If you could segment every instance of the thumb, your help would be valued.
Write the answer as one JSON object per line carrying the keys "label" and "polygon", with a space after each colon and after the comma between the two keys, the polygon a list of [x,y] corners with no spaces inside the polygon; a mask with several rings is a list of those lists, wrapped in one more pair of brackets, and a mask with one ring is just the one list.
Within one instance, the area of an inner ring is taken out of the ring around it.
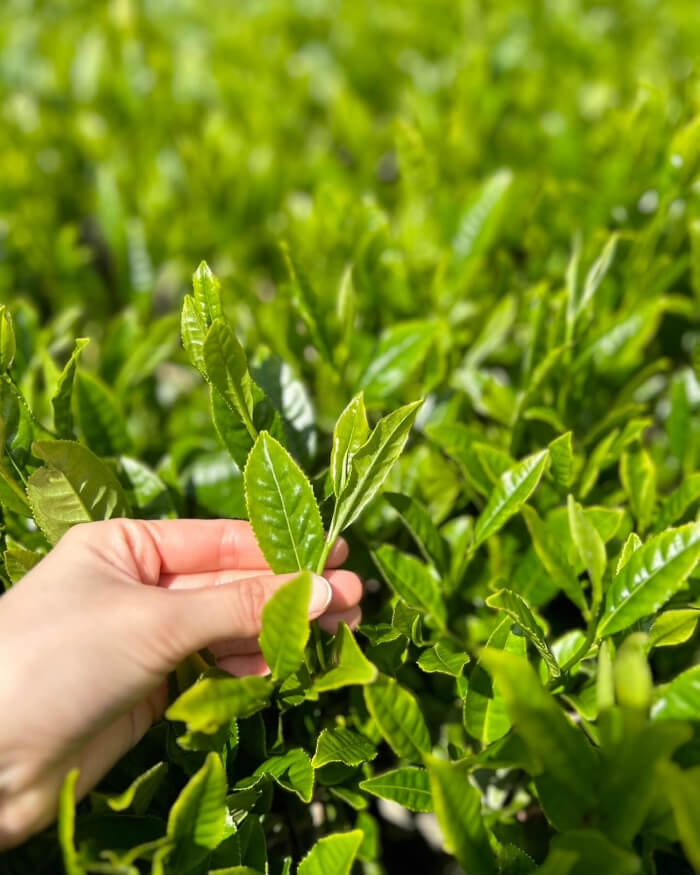
{"label": "thumb", "polygon": [[[282,586],[296,578],[297,573],[278,575],[260,575],[217,586],[165,591],[168,604],[168,625],[173,632],[171,641],[178,651],[172,655],[178,660],[215,642],[233,638],[253,638],[260,634],[262,626],[262,612],[265,604]],[[332,596],[332,590],[326,578],[313,574],[308,617],[315,619],[322,615],[330,603]]]}

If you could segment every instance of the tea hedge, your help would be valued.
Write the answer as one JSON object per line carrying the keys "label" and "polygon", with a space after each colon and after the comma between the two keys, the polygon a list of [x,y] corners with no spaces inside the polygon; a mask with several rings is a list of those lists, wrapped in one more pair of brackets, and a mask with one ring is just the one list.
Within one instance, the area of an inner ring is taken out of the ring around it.
{"label": "tea hedge", "polygon": [[[76,807],[74,772],[65,779],[58,824],[1,859],[7,873],[274,873],[466,872],[470,875],[673,873],[700,871],[700,465],[700,21],[693,2],[429,3],[214,2],[13,3],[0,20],[3,182],[0,206],[0,493],[3,582],[13,587],[74,522],[115,517],[247,517],[272,568],[301,574],[266,605],[261,646],[272,672],[268,678],[225,677],[200,653],[174,677],[167,717]],[[350,563],[366,580],[362,626],[329,636],[306,619],[310,571],[321,569],[332,539],[342,532],[351,544]]]}

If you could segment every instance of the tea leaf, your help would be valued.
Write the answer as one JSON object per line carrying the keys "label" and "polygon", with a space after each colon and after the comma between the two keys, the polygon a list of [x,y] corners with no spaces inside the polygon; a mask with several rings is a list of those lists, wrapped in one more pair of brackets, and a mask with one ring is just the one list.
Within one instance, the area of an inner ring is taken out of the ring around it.
{"label": "tea leaf", "polygon": [[568,488],[572,482],[573,476],[573,461],[572,432],[568,431],[551,442],[548,447],[550,454],[552,465],[552,473],[555,481],[561,488]]}
{"label": "tea leaf", "polygon": [[570,600],[581,610],[585,612],[586,608],[586,602],[581,585],[576,574],[551,527],[542,521],[535,510],[526,505],[520,510],[530,533],[535,551],[542,564],[547,571],[554,585],[561,589]]}
{"label": "tea leaf", "polygon": [[700,665],[695,665],[675,677],[670,683],[663,687],[652,708],[652,716],[657,719],[700,721]]}
{"label": "tea leaf", "polygon": [[457,678],[462,674],[462,670],[469,660],[469,655],[460,650],[456,644],[447,639],[439,642],[424,651],[418,659],[416,664],[426,673],[440,673]]}
{"label": "tea leaf", "polygon": [[202,732],[210,734],[234,719],[248,717],[266,706],[272,691],[272,686],[266,678],[252,676],[241,678],[232,678],[210,677],[202,679],[186,690],[180,696],[166,711],[166,717],[170,720],[184,721],[189,732]]}
{"label": "tea leaf", "polygon": [[78,372],[76,382],[76,394],[78,418],[80,429],[85,441],[96,454],[103,456],[114,456],[129,450],[131,442],[126,429],[124,415],[119,406],[117,399],[108,387],[92,374]]}
{"label": "tea leaf", "polygon": [[357,451],[365,442],[369,433],[369,426],[367,420],[363,397],[361,393],[351,400],[338,419],[334,428],[330,464],[330,474],[336,498],[340,495],[347,481],[352,458]]}
{"label": "tea leaf", "polygon": [[373,553],[373,557],[384,578],[397,595],[409,605],[431,615],[442,628],[446,625],[446,607],[440,592],[438,579],[427,566],[414,557],[404,553],[385,543]]}
{"label": "tea leaf", "polygon": [[635,875],[642,872],[641,863],[638,857],[629,851],[615,845],[599,831],[588,829],[567,831],[552,842],[552,855],[576,855],[576,863],[567,870],[572,875],[587,875],[594,872],[598,875]]}
{"label": "tea leaf", "polygon": [[335,515],[337,532],[353,523],[369,502],[373,499],[380,489],[394,464],[399,457],[408,439],[411,428],[422,402],[418,401],[404,406],[383,418],[377,424],[367,440],[354,455],[350,463],[350,471],[346,484],[338,498]]}
{"label": "tea leaf", "polygon": [[248,458],[244,474],[248,515],[260,547],[272,570],[278,573],[300,570],[316,570],[322,555],[325,539],[322,521],[311,486],[299,467],[280,444],[265,431],[259,436]]}
{"label": "tea leaf", "polygon": [[175,843],[175,849],[169,863],[184,868],[193,864],[206,855],[206,851],[216,847],[224,836],[227,811],[225,801],[227,789],[226,777],[221,760],[217,754],[210,753],[201,769],[187,783],[173,805],[168,816],[167,834]]}
{"label": "tea leaf", "polygon": [[475,875],[494,875],[499,871],[481,815],[481,796],[477,788],[469,784],[469,772],[463,763],[449,762],[431,756],[426,758],[434,807],[445,842],[446,849],[454,855],[464,870]]}
{"label": "tea leaf", "polygon": [[9,371],[14,362],[16,351],[16,340],[13,327],[12,315],[5,305],[0,305],[0,372],[4,372]]}
{"label": "tea leaf", "polygon": [[361,830],[355,830],[345,833],[334,833],[319,840],[299,865],[296,875],[328,875],[332,873],[336,875],[349,875],[351,868],[363,839],[363,834]]}
{"label": "tea leaf", "polygon": [[223,317],[220,289],[220,283],[205,261],[201,261],[193,275],[193,300],[200,320],[203,326],[208,329],[213,322]]}
{"label": "tea leaf", "polygon": [[697,623],[700,618],[700,609],[696,608],[669,610],[658,615],[654,621],[649,631],[648,650],[658,647],[674,646],[684,643],[693,636]]}
{"label": "tea leaf", "polygon": [[137,777],[122,793],[104,794],[95,792],[91,794],[91,800],[94,810],[99,811],[130,811],[137,815],[145,813],[168,771],[168,764],[160,761]]}
{"label": "tea leaf", "polygon": [[330,729],[324,729],[319,736],[314,756],[312,760],[312,766],[316,769],[333,762],[340,762],[350,766],[356,766],[374,759],[377,754],[375,746],[365,737],[344,727],[337,727]]}
{"label": "tea leaf", "polygon": [[70,358],[64,367],[58,379],[55,391],[51,399],[53,415],[54,428],[59,437],[70,439],[74,438],[72,407],[72,399],[75,376],[79,359],[82,351],[89,342],[88,338],[78,338],[75,342],[75,348]]}
{"label": "tea leaf", "polygon": [[26,517],[31,517],[32,513],[24,491],[17,482],[4,467],[0,462],[0,506],[8,510]]}
{"label": "tea leaf", "polygon": [[674,763],[665,763],[659,768],[665,792],[670,802],[681,843],[695,870],[700,869],[700,766],[683,771]]}
{"label": "tea leaf", "polygon": [[548,450],[544,450],[523,460],[501,475],[499,483],[491,493],[487,504],[478,519],[475,526],[473,548],[477,548],[489,537],[496,533],[520,508],[527,500],[537,486],[547,464],[549,456]]}
{"label": "tea leaf", "polygon": [[36,565],[43,558],[42,554],[31,551],[19,547],[7,548],[3,555],[6,571],[12,583],[16,583]]}
{"label": "tea leaf", "polygon": [[424,360],[435,339],[437,332],[437,323],[428,321],[418,321],[393,325],[382,334],[369,364],[359,383],[369,401],[385,398],[398,390],[412,375]]}
{"label": "tea leaf", "polygon": [[218,319],[211,324],[203,344],[203,356],[209,381],[230,408],[240,416],[252,439],[256,439],[257,431],[253,424],[253,390],[245,353],[227,322],[222,319]]}
{"label": "tea leaf", "polygon": [[327,672],[320,674],[315,677],[310,691],[315,695],[321,692],[333,690],[352,685],[363,685],[372,683],[377,676],[377,669],[362,653],[353,634],[345,623],[341,623],[337,633],[334,646],[333,665]]}
{"label": "tea leaf", "polygon": [[625,542],[621,551],[616,568],[615,575],[619,574],[622,569],[627,563],[634,552],[642,546],[642,541],[636,533],[631,532]]}
{"label": "tea leaf", "polygon": [[665,528],[681,519],[694,504],[700,501],[700,471],[685,477],[679,486],[663,500],[659,509],[656,528],[660,530]]}
{"label": "tea leaf", "polygon": [[429,563],[433,563],[439,574],[447,574],[449,570],[449,548],[445,539],[440,533],[425,507],[412,497],[397,493],[385,492],[384,497],[399,514],[402,521],[413,537],[425,559]]}
{"label": "tea leaf", "polygon": [[634,453],[623,453],[620,464],[620,477],[629,499],[631,507],[636,517],[640,533],[644,533],[652,518],[656,502],[656,474],[654,465],[650,456],[644,449]]}
{"label": "tea leaf", "polygon": [[414,812],[433,812],[433,807],[429,775],[426,769],[410,766],[405,766],[366,779],[360,782],[360,788],[378,797],[392,801]]}
{"label": "tea leaf", "polygon": [[310,633],[308,610],[311,596],[312,581],[310,573],[304,573],[283,586],[265,603],[262,613],[262,630],[259,640],[261,650],[274,680],[282,680],[295,672],[303,662],[305,649]]}
{"label": "tea leaf", "polygon": [[59,441],[38,441],[33,444],[32,452],[48,464],[31,474],[27,488],[29,500],[37,523],[51,543],[55,544],[70,527],[76,523],[130,516],[125,495],[116,477],[110,468],[89,450],[78,443],[63,440]]}
{"label": "tea leaf", "polygon": [[581,560],[590,577],[593,593],[593,611],[597,608],[602,598],[602,580],[607,562],[607,556],[603,540],[595,527],[586,516],[581,505],[576,502],[570,493],[567,502],[569,521],[571,536]]}
{"label": "tea leaf", "polygon": [[366,705],[386,741],[390,745],[397,755],[413,761],[420,761],[423,754],[429,752],[431,748],[430,736],[423,716],[413,695],[391,678],[384,675],[380,675],[373,683],[364,687],[364,697]]}
{"label": "tea leaf", "polygon": [[650,539],[632,555],[612,581],[606,594],[604,613],[598,628],[598,634],[602,636],[614,634],[661,607],[682,585],[700,559],[700,522],[669,530]]}
{"label": "tea leaf", "polygon": [[255,770],[254,776],[263,775],[269,775],[281,786],[297,794],[303,802],[309,803],[313,797],[314,771],[310,758],[302,748],[294,748],[278,756],[274,756],[268,759]]}
{"label": "tea leaf", "polygon": [[506,589],[501,589],[486,600],[487,605],[508,614],[519,626],[523,633],[532,643],[540,653],[553,677],[557,677],[561,673],[558,663],[547,642],[539,624],[527,603],[518,594]]}

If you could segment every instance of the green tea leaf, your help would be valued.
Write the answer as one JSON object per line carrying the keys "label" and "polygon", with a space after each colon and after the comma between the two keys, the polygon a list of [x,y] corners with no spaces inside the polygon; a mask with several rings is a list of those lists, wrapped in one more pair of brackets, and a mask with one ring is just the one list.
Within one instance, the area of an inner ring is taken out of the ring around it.
{"label": "green tea leaf", "polygon": [[594,525],[589,520],[586,516],[581,505],[576,502],[571,494],[569,494],[567,504],[571,537],[580,558],[588,572],[592,584],[594,610],[599,605],[602,598],[602,581],[607,562],[607,556],[604,542]]}
{"label": "green tea leaf", "polygon": [[656,472],[651,456],[642,448],[636,452],[627,452],[622,455],[620,465],[620,478],[627,493],[632,510],[637,520],[639,531],[643,534],[652,519],[656,502]]}
{"label": "green tea leaf", "polygon": [[492,482],[475,449],[478,438],[477,434],[468,428],[458,423],[448,423],[450,424],[429,425],[426,430],[429,437],[433,440],[443,449],[445,453],[457,462],[470,485],[481,495],[489,495],[492,489]]}
{"label": "green tea leaf", "polygon": [[380,337],[369,364],[361,378],[359,384],[369,400],[381,400],[396,392],[414,374],[425,358],[437,335],[438,325],[433,321],[415,321],[392,325]]}
{"label": "green tea leaf", "polygon": [[425,612],[433,617],[440,627],[444,627],[446,622],[446,607],[440,591],[439,581],[430,568],[411,555],[403,553],[390,545],[386,544],[378,548],[372,555],[383,576],[394,592],[410,606]]}
{"label": "green tea leaf", "polygon": [[0,506],[9,511],[28,517],[32,516],[31,509],[27,501],[26,494],[18,482],[11,475],[0,462]]}
{"label": "green tea leaf", "polygon": [[363,396],[361,392],[351,400],[338,419],[334,428],[330,464],[330,475],[336,497],[340,495],[348,479],[351,461],[354,455],[367,439],[369,431]]}
{"label": "green tea leaf", "polygon": [[353,634],[345,623],[340,623],[335,640],[332,661],[333,665],[328,671],[314,677],[311,692],[315,695],[322,692],[333,690],[352,685],[363,685],[372,683],[377,676],[377,668],[364,656]]}
{"label": "green tea leaf", "polygon": [[302,801],[307,803],[311,802],[313,794],[314,778],[314,770],[308,754],[301,748],[293,748],[280,755],[269,758],[255,770],[254,776],[263,775],[269,775],[281,786],[297,794]]}
{"label": "green tea leaf", "polygon": [[684,478],[681,484],[663,500],[659,509],[656,528],[661,530],[678,521],[692,508],[695,503],[700,502],[700,471]]}
{"label": "green tea leaf", "polygon": [[640,710],[646,713],[650,704],[653,690],[653,679],[647,660],[645,652],[646,636],[641,633],[635,633],[628,636],[618,649],[614,665],[614,675],[616,700],[622,707]]}
{"label": "green tea leaf", "polygon": [[121,793],[106,794],[95,792],[90,795],[93,809],[99,812],[110,811],[130,811],[134,814],[140,815],[145,813],[168,771],[168,764],[160,761],[140,775]]}
{"label": "green tea leaf", "polygon": [[462,670],[469,660],[469,656],[450,640],[446,639],[423,651],[416,664],[426,673],[441,673],[454,677],[458,677],[462,674]]}
{"label": "green tea leaf", "polygon": [[240,416],[251,437],[255,440],[257,433],[253,421],[253,390],[246,357],[244,351],[228,323],[222,319],[218,319],[211,324],[203,344],[203,356],[209,381],[229,407]]}
{"label": "green tea leaf", "polygon": [[204,356],[204,343],[210,323],[204,319],[195,299],[192,295],[185,295],[182,305],[180,327],[182,343],[192,364],[206,380],[207,377],[206,364]]}
{"label": "green tea leaf", "polygon": [[611,635],[628,627],[638,620],[659,609],[682,585],[700,559],[700,523],[692,523],[676,529],[672,529],[653,537],[634,553],[612,581],[606,594],[604,613],[598,628],[598,635]]}
{"label": "green tea leaf", "polygon": [[169,720],[184,721],[190,732],[214,733],[219,727],[229,723],[234,719],[248,717],[266,706],[272,691],[272,687],[269,680],[262,677],[253,676],[241,678],[232,678],[210,677],[200,680],[184,692],[166,711],[166,716]]}
{"label": "green tea leaf", "polygon": [[700,766],[683,771],[674,763],[665,763],[659,768],[665,792],[670,802],[681,843],[695,870],[700,869]]}
{"label": "green tea leaf", "polygon": [[27,550],[20,547],[13,547],[5,550],[3,555],[6,571],[12,583],[16,583],[36,565],[43,558],[42,554]]}
{"label": "green tea leaf", "polygon": [[544,636],[543,631],[527,603],[518,594],[506,589],[501,589],[486,600],[488,606],[504,612],[518,624],[523,633],[532,643],[540,653],[553,677],[558,677],[561,672],[555,657]]}
{"label": "green tea leaf", "polygon": [[51,399],[53,414],[54,429],[60,438],[74,439],[74,429],[72,409],[72,400],[74,383],[77,366],[82,351],[89,342],[88,338],[78,338],[75,342],[75,348],[70,358],[64,367],[58,379],[55,391]]}
{"label": "green tea leaf", "polygon": [[568,560],[552,527],[542,521],[536,511],[525,504],[521,509],[522,514],[529,531],[536,554],[549,575],[553,584],[558,588],[581,610],[585,612],[586,608],[586,600],[577,575]]}
{"label": "green tea leaf", "polygon": [[58,838],[61,850],[63,865],[65,869],[66,875],[87,875],[87,871],[83,866],[80,856],[75,846],[75,790],[79,775],[79,769],[73,769],[67,775],[61,788],[58,806]]}
{"label": "green tea leaf", "polygon": [[486,505],[475,525],[473,548],[477,548],[488,538],[500,530],[510,517],[514,515],[527,500],[537,486],[547,464],[549,456],[548,450],[544,450],[523,460],[501,475],[499,483],[492,492]]}
{"label": "green tea leaf", "polygon": [[375,427],[367,440],[354,455],[350,464],[350,471],[347,482],[338,498],[335,515],[338,532],[354,522],[369,502],[373,499],[380,489],[394,464],[399,457],[408,439],[411,428],[422,402],[418,401],[404,406],[380,420]]}
{"label": "green tea leaf", "polygon": [[193,300],[201,323],[207,328],[215,321],[223,317],[220,288],[220,283],[205,261],[201,261],[193,275]]}
{"label": "green tea leaf", "polygon": [[678,675],[669,683],[662,688],[652,707],[652,718],[657,719],[700,721],[700,665],[695,665]]}
{"label": "green tea leaf", "polygon": [[227,811],[225,802],[227,790],[226,776],[220,757],[214,753],[210,753],[201,769],[186,784],[173,805],[168,816],[167,834],[175,843],[175,848],[170,861],[171,865],[185,868],[205,856],[207,851],[216,847],[224,836]]}
{"label": "green tea leaf", "polygon": [[581,296],[577,303],[576,311],[579,315],[593,299],[602,281],[608,272],[612,263],[615,253],[617,242],[619,238],[617,234],[612,234],[607,241],[600,256],[592,265],[585,279]]}
{"label": "green tea leaf", "polygon": [[481,814],[481,793],[469,781],[469,772],[465,765],[459,762],[448,762],[431,756],[426,758],[435,813],[439,822],[447,850],[454,855],[464,870],[475,875],[495,875],[499,870]]}
{"label": "green tea leaf", "polygon": [[[507,712],[505,702],[499,691],[498,683],[493,680],[479,660],[471,673],[464,703],[464,725],[468,733],[486,747],[504,736],[511,729],[511,722]],[[524,658],[527,653],[527,639],[523,634],[514,630],[510,617],[505,616],[487,639],[487,648],[503,650]]]}
{"label": "green tea leaf", "polygon": [[296,875],[349,875],[351,868],[363,839],[363,834],[361,830],[356,830],[345,833],[334,833],[319,840],[299,865]]}
{"label": "green tea leaf", "polygon": [[700,615],[700,609],[696,608],[668,610],[658,615],[650,628],[647,649],[650,650],[656,647],[676,646],[689,640],[694,634]]}
{"label": "green tea leaf", "polygon": [[568,431],[558,437],[550,443],[548,448],[550,453],[552,468],[552,473],[556,484],[564,489],[569,487],[573,479],[573,459],[572,432]]}
{"label": "green tea leaf", "polygon": [[434,564],[438,573],[446,575],[449,571],[449,548],[446,540],[440,533],[430,515],[423,505],[414,498],[399,493],[387,492],[383,496],[399,514],[402,521],[413,537],[426,561]]}
{"label": "green tea leaf", "polygon": [[101,456],[115,456],[128,451],[131,445],[131,441],[127,432],[124,415],[115,396],[105,384],[92,374],[78,372],[76,380],[76,394],[78,418],[80,429],[85,441],[95,453]]}
{"label": "green tea leaf", "polygon": [[122,488],[112,470],[86,447],[73,441],[36,441],[32,448],[33,453],[48,464],[33,473],[29,480],[27,490],[30,503],[37,523],[51,543],[55,544],[71,526],[83,522],[130,516],[129,508]]}
{"label": "green tea leaf", "polygon": [[303,662],[305,648],[310,634],[309,617],[309,606],[311,595],[312,582],[310,573],[305,573],[281,587],[265,604],[262,613],[262,631],[259,638],[260,648],[274,680],[282,680],[296,671]]}
{"label": "green tea leaf", "polygon": [[364,687],[364,697],[366,705],[384,738],[397,755],[413,761],[420,761],[423,754],[429,752],[431,748],[430,736],[422,713],[413,695],[391,678],[384,675],[380,675],[373,683]]}
{"label": "green tea leaf", "polygon": [[642,546],[642,541],[636,533],[631,532],[625,542],[621,551],[616,568],[615,575],[619,574],[622,569],[627,563],[634,552]]}
{"label": "green tea leaf", "polygon": [[356,766],[374,759],[377,754],[375,746],[365,737],[349,729],[342,727],[336,727],[329,729],[324,729],[319,736],[314,756],[312,760],[312,766],[316,769],[333,762],[339,762],[349,766]]}
{"label": "green tea leaf", "polygon": [[405,766],[366,779],[360,782],[360,788],[378,797],[395,802],[411,811],[428,813],[433,811],[433,805],[428,771],[422,768]]}
{"label": "green tea leaf", "polygon": [[635,875],[642,872],[641,862],[638,857],[629,851],[614,844],[599,831],[588,829],[567,831],[553,840],[551,856],[566,854],[576,855],[576,863],[566,871],[571,875],[589,875],[594,872],[598,875]]}
{"label": "green tea leaf", "polygon": [[13,365],[16,353],[16,340],[13,325],[12,315],[5,305],[0,305],[0,372],[8,372]]}
{"label": "green tea leaf", "polygon": [[280,444],[265,431],[259,436],[248,458],[244,474],[248,515],[259,545],[272,570],[278,573],[300,570],[316,570],[323,552],[325,537],[323,526],[311,485],[299,467]]}

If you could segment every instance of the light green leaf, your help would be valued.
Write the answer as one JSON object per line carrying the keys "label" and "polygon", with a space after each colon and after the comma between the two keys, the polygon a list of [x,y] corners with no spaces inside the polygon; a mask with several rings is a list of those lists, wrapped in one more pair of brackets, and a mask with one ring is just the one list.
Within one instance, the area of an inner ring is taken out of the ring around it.
{"label": "light green leaf", "polygon": [[637,521],[639,531],[642,535],[652,519],[656,503],[656,470],[650,455],[646,450],[642,449],[636,452],[623,452],[620,463],[620,478],[627,494],[632,511]]}
{"label": "light green leaf", "polygon": [[404,406],[389,414],[378,422],[367,440],[352,458],[347,482],[338,499],[335,513],[336,527],[338,532],[355,521],[366,506],[379,491],[394,464],[399,457],[408,439],[411,428],[422,402],[418,401]]}
{"label": "light green leaf", "polygon": [[526,458],[502,474],[498,484],[491,493],[487,504],[476,522],[473,546],[474,550],[481,545],[487,538],[499,531],[509,518],[513,516],[527,500],[537,486],[549,459],[549,450],[543,450]]}
{"label": "light green leaf", "polygon": [[698,766],[684,771],[674,763],[663,763],[659,768],[664,790],[670,802],[681,843],[694,869],[700,872],[700,767]]}
{"label": "light green leaf", "polygon": [[299,865],[296,875],[349,875],[351,868],[363,839],[363,833],[360,829],[344,833],[334,833],[319,840]]}
{"label": "light green leaf", "polygon": [[356,766],[374,759],[377,753],[375,746],[366,738],[358,733],[344,727],[335,727],[330,729],[324,729],[319,736],[314,756],[312,760],[312,766],[317,769],[329,763],[338,762],[351,766]]}
{"label": "light green leaf", "polygon": [[570,493],[567,500],[569,523],[571,537],[580,558],[590,577],[593,594],[593,611],[597,608],[602,598],[602,581],[607,562],[607,555],[603,540],[595,527],[589,520],[580,504],[576,502]]}
{"label": "light green leaf", "polygon": [[655,612],[676,592],[680,589],[700,558],[700,523],[692,523],[676,529],[671,529],[652,538],[636,551],[612,581],[606,593],[605,610],[598,628],[598,634],[602,636],[615,634],[643,617]]}
{"label": "light green leaf", "polygon": [[311,802],[313,794],[314,778],[314,770],[308,754],[301,748],[292,748],[281,755],[271,757],[255,769],[254,776],[269,775],[281,786],[297,794],[302,801],[307,803]]}
{"label": "light green leaf", "polygon": [[221,318],[213,322],[206,335],[203,347],[203,356],[209,381],[229,407],[239,415],[253,440],[258,434],[253,424],[253,390],[246,357],[243,349],[228,323]]}
{"label": "light green leaf", "polygon": [[624,544],[617,563],[615,574],[619,574],[622,569],[627,563],[634,552],[642,546],[642,542],[638,535],[634,532],[631,532],[628,536]]}
{"label": "light green leaf", "polygon": [[323,692],[333,690],[352,685],[362,685],[372,683],[377,676],[377,669],[362,653],[355,637],[346,624],[341,622],[335,640],[332,661],[333,665],[327,672],[315,676],[310,690],[313,695]]}
{"label": "light green leaf", "polygon": [[542,520],[534,509],[525,504],[521,509],[521,513],[530,533],[534,550],[555,586],[563,591],[566,596],[582,611],[586,611],[586,600],[578,577],[571,565],[553,528]]}
{"label": "light green leaf", "polygon": [[[498,683],[494,681],[479,661],[471,673],[464,705],[464,724],[467,731],[485,747],[504,736],[511,729],[511,722],[507,712],[504,700],[499,691]],[[516,634],[510,617],[505,616],[488,638],[487,645],[489,649],[501,649],[525,658],[527,653],[527,640],[522,633]]]}
{"label": "light green leaf", "polygon": [[415,372],[424,360],[436,338],[438,327],[435,321],[412,321],[392,325],[380,337],[368,367],[360,379],[359,385],[369,400],[381,400],[396,392]]}
{"label": "light green leaf", "polygon": [[14,546],[6,549],[3,555],[6,571],[12,583],[16,583],[36,565],[44,556],[40,553],[28,550],[18,546]]}
{"label": "light green leaf", "polygon": [[151,801],[158,790],[168,770],[168,765],[164,762],[159,762],[140,775],[121,793],[106,794],[98,792],[91,793],[91,800],[94,811],[102,812],[115,811],[119,812],[128,811],[136,815],[144,814],[147,810]]}
{"label": "light green leaf", "polygon": [[193,275],[193,300],[201,323],[207,328],[216,320],[223,316],[219,281],[213,273],[206,262],[202,260]]}
{"label": "light green leaf", "polygon": [[280,573],[298,570],[316,570],[323,552],[325,536],[320,514],[311,485],[297,464],[280,444],[266,432],[261,432],[248,458],[244,474],[248,515],[257,540],[265,557],[273,571]]}
{"label": "light green leaf", "polygon": [[80,771],[76,768],[68,773],[61,788],[58,807],[58,838],[60,846],[66,875],[87,875],[86,869],[82,866],[80,856],[75,847],[75,791]]}
{"label": "light green leaf", "polygon": [[181,792],[170,810],[167,826],[167,836],[176,843],[170,862],[175,868],[185,869],[188,862],[203,858],[208,850],[215,848],[224,836],[227,812],[226,803],[227,784],[226,775],[220,757],[215,753],[209,753],[202,768],[190,779]]}
{"label": "light green leaf", "polygon": [[115,456],[128,451],[131,444],[126,428],[124,415],[114,394],[102,381],[90,373],[78,372],[76,380],[76,394],[78,418],[81,432],[85,441],[95,453],[101,456]]}
{"label": "light green leaf", "polygon": [[648,650],[658,647],[675,646],[686,642],[693,636],[700,616],[700,609],[696,608],[676,609],[665,611],[656,617],[650,629],[647,647]]}
{"label": "light green leaf", "polygon": [[325,314],[322,310],[321,302],[307,275],[286,242],[281,242],[281,248],[290,281],[294,305],[305,324],[315,347],[325,360],[329,362],[333,361],[332,345],[327,334]]}
{"label": "light green leaf", "polygon": [[598,259],[594,262],[589,270],[585,280],[581,296],[577,304],[576,311],[577,317],[593,299],[602,281],[608,272],[613,260],[618,239],[619,234],[612,234],[608,239]]}
{"label": "light green leaf", "polygon": [[432,616],[440,627],[444,628],[446,621],[446,607],[440,591],[439,580],[433,571],[418,559],[402,552],[388,544],[384,544],[374,551],[372,555],[383,576],[393,591],[409,605]]}
{"label": "light green leaf", "polygon": [[465,764],[458,762],[449,762],[430,756],[425,758],[429,775],[434,808],[443,836],[446,850],[454,855],[463,869],[471,875],[495,875],[499,870],[481,814],[481,792],[469,782],[469,773]]}
{"label": "light green leaf", "polygon": [[24,491],[20,485],[0,462],[0,506],[7,510],[21,515],[27,517],[31,517],[32,513]]}
{"label": "light green leaf", "polygon": [[87,448],[74,441],[36,441],[32,448],[33,453],[48,464],[33,473],[28,482],[28,497],[37,523],[51,543],[55,544],[70,527],[77,523],[131,516],[126,497],[113,471]]}
{"label": "light green leaf", "polygon": [[347,481],[352,458],[357,451],[365,442],[369,433],[369,427],[362,392],[353,398],[342,412],[334,427],[330,463],[330,475],[336,497],[340,495]]}
{"label": "light green leaf", "polygon": [[252,676],[241,678],[232,678],[210,677],[200,680],[184,692],[167,710],[166,717],[170,720],[186,722],[189,732],[203,732],[211,734],[231,720],[250,716],[266,706],[273,688],[268,679],[261,677]]}
{"label": "light green leaf", "polygon": [[444,423],[446,424],[430,425],[425,429],[427,434],[445,453],[456,461],[471,487],[480,494],[485,496],[490,494],[493,485],[490,477],[476,451],[475,446],[478,442],[478,433],[458,423]]}
{"label": "light green leaf", "polygon": [[517,301],[514,295],[506,295],[500,299],[486,320],[479,334],[466,352],[461,367],[466,368],[478,368],[494,351],[498,350],[511,330],[517,314]]}
{"label": "light green leaf", "polygon": [[507,589],[501,589],[485,600],[487,605],[508,614],[519,626],[523,633],[532,643],[542,656],[553,678],[558,677],[561,672],[555,657],[545,638],[544,633],[526,601],[519,595]]}
{"label": "light green leaf", "polygon": [[383,496],[397,512],[406,527],[412,535],[426,561],[433,564],[438,572],[443,575],[449,573],[449,547],[445,538],[441,535],[429,513],[415,498],[398,493],[386,492]]}
{"label": "light green leaf", "polygon": [[417,701],[409,691],[402,687],[392,678],[380,674],[373,684],[364,687],[364,696],[366,705],[383,736],[398,756],[411,760],[420,761],[423,754],[431,750],[430,735]]}
{"label": "light green leaf", "polygon": [[6,305],[0,305],[0,372],[8,372],[13,365],[16,353],[16,340],[13,325],[12,316]]}
{"label": "light green leaf", "polygon": [[564,489],[569,487],[573,479],[573,459],[572,432],[568,431],[558,437],[549,444],[549,449],[552,466],[552,473],[556,484]]}
{"label": "light green leaf", "polygon": [[462,674],[462,670],[469,660],[468,654],[462,651],[459,646],[450,640],[446,639],[438,642],[431,647],[423,651],[417,661],[417,665],[426,673],[441,673],[454,677],[458,677]]}
{"label": "light green leaf", "polygon": [[205,379],[207,378],[206,365],[204,357],[204,343],[210,322],[204,321],[194,297],[190,295],[185,295],[182,306],[180,326],[182,341],[191,363]]}
{"label": "light green leaf", "polygon": [[54,428],[59,437],[70,439],[74,437],[74,428],[72,410],[72,399],[74,382],[78,361],[82,351],[89,342],[88,338],[78,338],[75,342],[75,348],[70,358],[64,367],[58,379],[55,391],[51,399],[53,415]]}
{"label": "light green leaf", "polygon": [[359,786],[363,790],[381,798],[395,802],[411,811],[428,813],[433,811],[432,797],[430,787],[430,779],[426,769],[410,766],[404,766],[361,781]]}
{"label": "light green leaf", "polygon": [[119,460],[122,471],[127,483],[127,490],[129,499],[138,517],[150,519],[159,518],[170,518],[176,516],[175,508],[171,494],[163,480],[149,467],[136,459],[126,456],[121,456]]}
{"label": "light green leaf", "polygon": [[552,696],[544,690],[536,673],[525,659],[508,652],[486,648],[481,653],[481,660],[492,675],[504,700],[511,721],[532,755],[542,766],[543,772],[535,778],[539,798],[547,816],[557,829],[575,828],[586,820],[596,804],[596,792],[597,756],[583,733],[571,724]]}
{"label": "light green leaf", "polygon": [[700,721],[700,665],[695,665],[679,674],[669,683],[660,689],[659,694],[652,707],[652,718],[657,719]]}
{"label": "light green leaf", "polygon": [[643,633],[633,633],[627,637],[618,649],[614,664],[614,675],[616,700],[622,707],[636,709],[645,713],[650,705],[653,689],[653,679],[645,653],[646,637]]}
{"label": "light green leaf", "polygon": [[[678,521],[690,510],[695,503],[700,501],[700,471],[683,478],[681,485],[664,499],[660,506],[656,523],[656,528],[661,530]],[[697,347],[700,348],[700,342]]]}
{"label": "light green leaf", "polygon": [[259,640],[262,653],[271,671],[274,680],[282,680],[296,671],[303,662],[305,648],[310,634],[309,617],[309,605],[311,596],[312,582],[310,573],[304,573],[283,586],[265,603],[262,613],[262,630]]}

